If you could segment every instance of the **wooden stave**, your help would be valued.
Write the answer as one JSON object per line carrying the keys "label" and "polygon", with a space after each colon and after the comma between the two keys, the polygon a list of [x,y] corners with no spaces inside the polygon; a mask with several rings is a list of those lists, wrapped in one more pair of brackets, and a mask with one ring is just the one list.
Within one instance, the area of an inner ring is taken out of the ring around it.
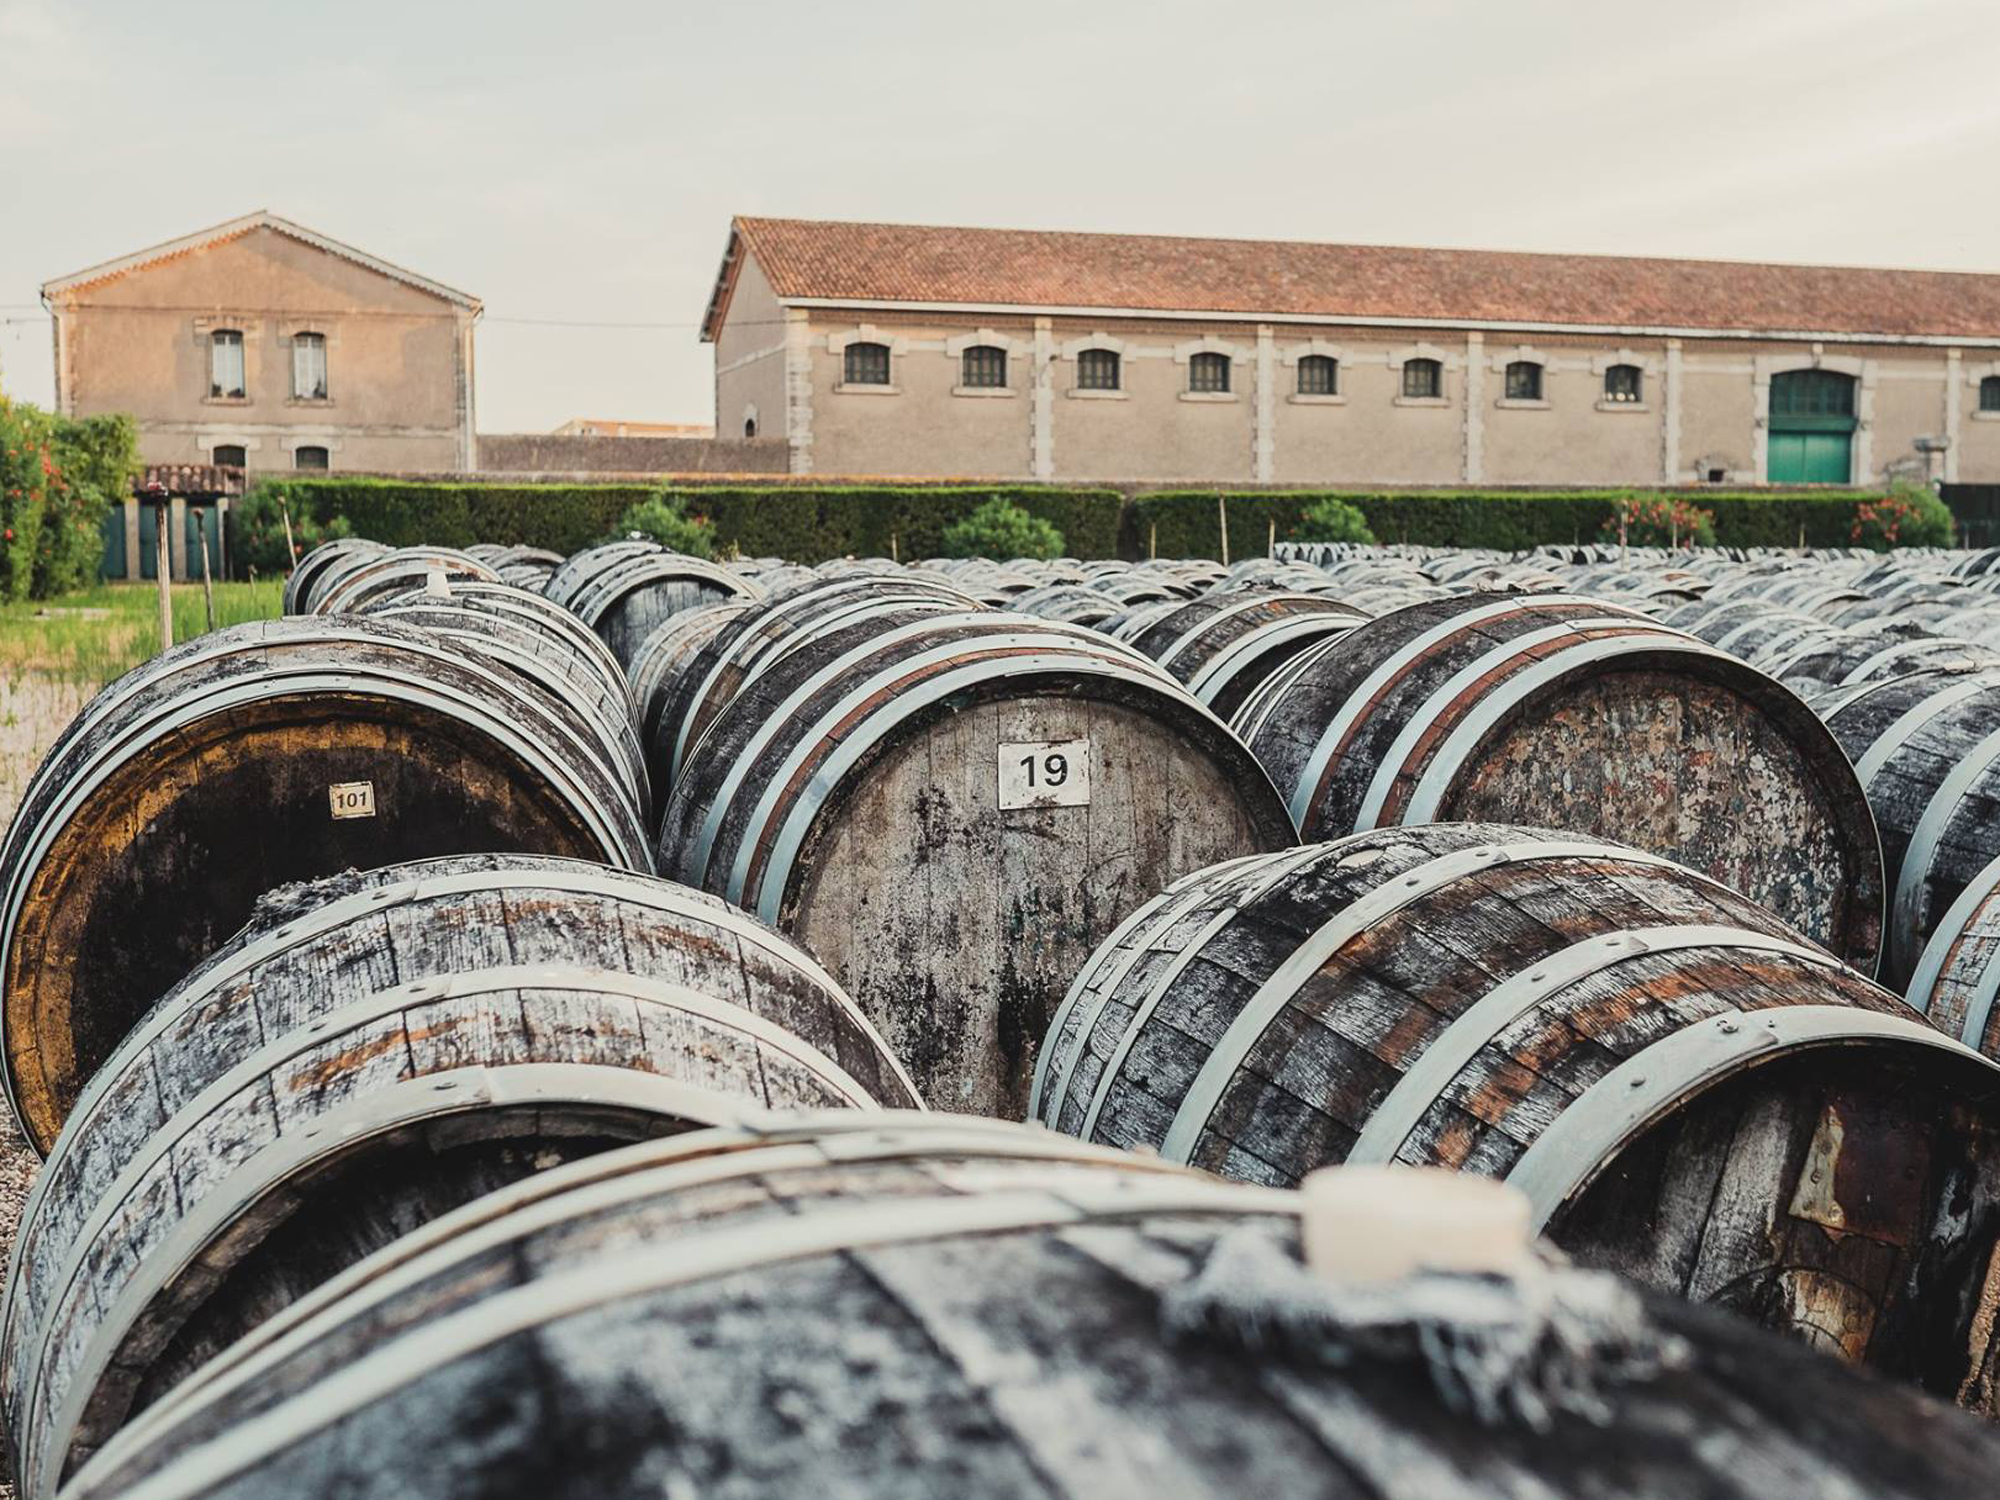
{"label": "wooden stave", "polygon": [[396,621],[431,632],[493,664],[519,673],[553,696],[579,709],[596,734],[602,760],[611,774],[625,782],[633,803],[649,821],[654,797],[636,723],[631,692],[618,665],[600,640],[572,616],[538,595],[506,585],[469,585],[455,588],[446,600],[415,593],[385,597],[363,607],[360,614]]}
{"label": "wooden stave", "polygon": [[[890,630],[874,619],[822,637],[761,674],[717,717],[679,781],[663,818],[660,847],[679,879],[737,902],[804,940],[811,912],[802,903],[816,873],[819,846],[836,834],[843,802],[867,791],[872,766],[946,719],[994,702],[1054,693],[1134,711],[1223,775],[1239,794],[1237,806],[1256,844],[1273,848],[1291,842],[1290,825],[1243,748],[1212,716],[1146,659],[1089,631],[985,611],[947,617],[916,611]],[[997,1080],[990,1098],[981,1068],[1004,1050],[997,976],[968,983],[956,999],[966,1007],[963,1027],[933,1027],[936,1055],[912,1056],[908,1035],[899,1045],[932,1106],[1020,1116],[1029,1086],[1026,1075]],[[821,948],[821,955],[893,1038],[902,1034],[887,1019],[902,1001],[886,992],[916,970],[894,965],[871,981],[852,971],[849,955]],[[1036,979],[1019,1003],[1041,1009],[1024,1024],[1023,1068],[1058,999]],[[1117,913],[1095,910],[1076,919],[1111,925]],[[966,960],[983,976],[984,957]]]}
{"label": "wooden stave", "polygon": [[648,634],[677,615],[731,599],[756,599],[762,593],[754,582],[704,560],[661,549],[655,553],[625,558],[596,572],[576,589],[565,606],[605,642],[622,666],[629,670]]}
{"label": "wooden stave", "polygon": [[406,547],[367,557],[323,575],[308,601],[308,613],[322,615],[355,613],[372,600],[389,594],[426,587],[430,578],[441,572],[448,583],[471,582],[500,583],[498,571],[455,549],[439,547]]}
{"label": "wooden stave", "polygon": [[[467,735],[548,787],[551,807],[566,805],[576,825],[576,846],[621,867],[651,870],[643,823],[615,777],[588,754],[587,726],[570,705],[541,692],[511,672],[490,667],[407,626],[302,615],[212,632],[155,657],[100,693],[64,731],[28,784],[14,822],[0,840],[0,982],[17,988],[20,973],[9,953],[25,941],[19,930],[48,857],[77,815],[89,812],[90,787],[140,766],[161,740],[150,727],[164,714],[191,716],[196,726],[226,711],[231,695],[266,694],[281,705],[328,689],[375,694],[384,705],[415,704],[423,714],[445,715]],[[15,1047],[10,1039],[0,1074],[28,1141],[42,1151],[54,1136],[25,1111]],[[8,1031],[28,1023],[9,1000]],[[154,996],[132,996],[134,1018]]]}
{"label": "wooden stave", "polygon": [[756,609],[727,623],[676,677],[658,711],[659,741],[651,746],[655,761],[666,769],[663,790],[679,779],[687,759],[713,719],[758,671],[833,623],[893,611],[929,608],[941,613],[982,607],[954,586],[915,580],[905,583],[866,571],[801,584],[762,600]]}
{"label": "wooden stave", "polygon": [[1996,706],[2000,706],[2000,668],[1917,672],[1884,680],[1829,707],[1825,722],[1856,765],[1881,835],[1891,897],[1883,978],[1895,988],[1907,985],[1924,946],[1961,890],[2000,849],[1991,831],[1993,806],[2000,801],[2000,747],[1988,743]]}
{"label": "wooden stave", "polygon": [[286,578],[282,596],[281,612],[286,615],[308,613],[312,590],[323,573],[338,566],[350,556],[378,555],[389,550],[384,544],[360,537],[347,537],[326,541],[311,549],[299,559]]}
{"label": "wooden stave", "polygon": [[[1284,693],[1260,695],[1254,718],[1240,712],[1236,727],[1277,783],[1308,842],[1395,821],[1425,822],[1467,815],[1453,807],[1454,790],[1496,737],[1603,673],[1657,671],[1708,684],[1746,705],[1797,753],[1806,774],[1792,784],[1822,809],[1825,837],[1840,863],[1830,894],[1818,893],[1819,872],[1773,865],[1760,896],[1852,962],[1872,968],[1882,944],[1885,889],[1879,841],[1867,800],[1835,738],[1795,694],[1763,673],[1629,609],[1572,596],[1461,596],[1413,605],[1363,625],[1289,675]],[[1618,828],[1593,828],[1586,808],[1572,816],[1531,819],[1619,837]],[[1823,924],[1797,903],[1816,901],[1829,906]],[[1476,665],[1486,673],[1477,684],[1452,681]]]}
{"label": "wooden stave", "polygon": [[[748,1011],[681,986],[575,965],[519,965],[405,983],[324,1011],[317,1020],[247,1049],[150,1136],[143,1156],[121,1164],[73,1238],[43,1240],[32,1220],[17,1249],[7,1304],[10,1418],[24,1490],[50,1494],[74,1424],[93,1443],[114,1427],[131,1392],[132,1341],[158,1353],[164,1327],[186,1333],[186,1298],[203,1305],[223,1267],[239,1267],[275,1226],[325,1190],[325,1172],[362,1149],[470,1120],[502,1123],[529,1106],[525,1134],[541,1153],[570,1133],[643,1136],[736,1121],[775,1106],[876,1109],[866,1092],[826,1056]],[[237,1101],[278,1084],[304,1116],[231,1159],[220,1175],[200,1172],[146,1212],[146,1184],[169,1155],[178,1160]],[[412,1016],[512,997],[525,1020],[539,1009],[549,1034],[496,1035],[435,1047]],[[349,1097],[328,1102],[324,1072],[339,1064],[353,1079],[366,1079],[367,1043],[329,1050],[386,1022],[400,1028],[409,1048],[399,1084],[351,1082]],[[642,1035],[648,1006],[663,1016],[703,1017],[711,1033],[741,1037],[756,1057],[733,1088],[722,1083],[707,1042]],[[116,1267],[128,1273],[115,1300],[102,1282]],[[315,1054],[325,1058],[318,1071],[293,1072]],[[80,1122],[76,1150],[88,1150],[88,1122]],[[288,1184],[310,1178],[312,1190],[302,1196]]]}
{"label": "wooden stave", "polygon": [[1328,595],[1256,588],[1202,595],[1149,626],[1132,641],[1227,722],[1259,685],[1301,652],[1334,634],[1344,634],[1367,617]]}
{"label": "wooden stave", "polygon": [[631,535],[624,538],[574,552],[560,562],[547,578],[543,591],[547,597],[567,610],[571,601],[597,572],[628,558],[644,556],[660,551],[659,544],[647,538]]}
{"label": "wooden stave", "polygon": [[[1145,1185],[1083,1163],[1017,1162],[1001,1168],[998,1191],[955,1195],[957,1162],[911,1163],[926,1179],[908,1183],[895,1162],[830,1174],[801,1142],[706,1164],[712,1188],[669,1166],[632,1185],[689,1203],[671,1260],[586,1246],[561,1270],[514,1284],[360,1355],[360,1378],[270,1406],[247,1393],[161,1424],[152,1454],[125,1442],[79,1475],[71,1500],[273,1496],[334,1489],[357,1500],[462,1495],[615,1493],[625,1474],[726,1499],[809,1489],[843,1500],[1042,1493],[1193,1495],[1252,1493],[1471,1500],[1500,1493],[1573,1500],[1700,1493],[1727,1500],[1784,1492],[1913,1497],[1967,1491],[1986,1480],[2000,1447],[1987,1427],[1711,1315],[1656,1297],[1642,1298],[1642,1325],[1694,1352],[1665,1370],[1605,1384],[1597,1418],[1560,1417],[1546,1433],[1521,1422],[1473,1422],[1400,1365],[1306,1360],[1229,1336],[1163,1341],[1158,1298],[1207,1262],[1226,1235],[1255,1235],[1298,1255],[1293,1196],[1157,1176]],[[519,1338],[532,1338],[546,1389],[669,1390],[635,1406],[577,1399],[515,1411],[488,1407],[479,1451],[452,1438],[471,1392],[533,1389],[527,1368],[493,1361]],[[882,1413],[921,1405],[920,1430],[951,1434],[949,1446],[883,1442]],[[767,1308],[783,1353],[741,1326],[718,1338],[724,1302]],[[786,1244],[751,1245],[783,1190],[805,1199]],[[789,1422],[761,1423],[752,1391],[782,1369]],[[575,1353],[611,1351],[605,1373],[586,1386]],[[699,1212],[737,1168],[742,1198]],[[428,1444],[407,1443],[410,1412],[430,1413]],[[334,1421],[352,1423],[345,1453],[327,1444]],[[306,1380],[298,1363],[274,1366],[287,1389]],[[768,1189],[747,1179],[760,1159],[773,1167]],[[548,1441],[589,1426],[593,1443]],[[316,1332],[344,1333],[334,1307]]]}
{"label": "wooden stave", "polygon": [[701,652],[727,624],[756,607],[752,600],[727,600],[666,619],[641,643],[627,669],[643,753],[658,799],[663,801],[670,786],[670,771],[659,729],[669,696],[682,674],[692,669]]}
{"label": "wooden stave", "polygon": [[[1794,933],[1742,896],[1657,858],[1602,845],[1591,856],[1564,852],[1569,842],[1551,831],[1441,825],[1358,835],[1318,847],[1317,857],[1263,856],[1167,911],[1100,948],[1076,983],[1081,1018],[1052,1026],[1050,1078],[1033,1118],[1097,1144],[1148,1150],[1237,1179],[1284,1187],[1317,1165],[1363,1159],[1455,1166],[1528,1184],[1542,1165],[1529,1158],[1578,1109],[1621,1105],[1628,1090],[1613,1064],[1665,1086],[1680,1124],[1649,1116],[1590,1159],[1566,1161],[1560,1193],[1538,1199],[1562,1245],[1632,1276],[1651,1270],[1644,1239],[1608,1245],[1607,1216],[1648,1160],[1732,1105],[1727,1088],[1784,1090],[1799,1078],[1881,1068],[1927,1098],[1994,1118],[2000,1071],[1922,1024],[1905,1004],[1817,950],[1772,950]],[[1829,1005],[1855,1052],[1808,1038],[1741,1055],[1723,1073],[1680,1076],[1669,1071],[1673,1046],[1718,1025],[1750,1042],[1766,1018],[1817,1026]],[[1874,1361],[1903,1369],[1919,1349],[1903,1333],[1910,1318],[1954,1306],[1950,1289],[1905,1291],[1890,1281],[1860,1344]],[[1668,921],[1719,923],[1741,933],[1693,932],[1679,959],[1629,943],[1632,927]],[[1796,1274],[1748,1224],[1717,1260],[1741,1259],[1739,1279]],[[1400,899],[1411,882],[1424,883],[1412,904],[1348,930],[1342,923],[1367,900]],[[1260,993],[1285,997],[1266,1022],[1235,1040]],[[1671,996],[1672,1013],[1639,1020],[1626,995]],[[1193,1100],[1218,1057],[1227,1069],[1221,1089]],[[1939,1330],[1936,1346],[1964,1349],[1970,1326]],[[1956,1367],[1931,1386],[1949,1397],[1970,1377]],[[1958,1150],[1980,1127],[1945,1123]],[[1626,941],[1622,957],[1589,952],[1616,937]],[[1321,929],[1343,934],[1337,946],[1311,946]],[[1783,1326],[1784,1309],[1755,1307],[1756,1314]],[[1486,1020],[1509,987],[1522,997]],[[1257,890],[1260,866],[1279,874]]]}

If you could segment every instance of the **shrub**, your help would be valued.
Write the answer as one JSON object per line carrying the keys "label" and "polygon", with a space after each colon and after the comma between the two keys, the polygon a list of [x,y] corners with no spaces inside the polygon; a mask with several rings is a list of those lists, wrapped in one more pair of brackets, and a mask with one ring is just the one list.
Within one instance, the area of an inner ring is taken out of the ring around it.
{"label": "shrub", "polygon": [[1372,545],[1376,539],[1360,509],[1348,502],[1332,496],[1326,496],[1307,507],[1295,535],[1299,541]]}
{"label": "shrub", "polygon": [[686,498],[664,492],[628,508],[618,521],[619,532],[644,535],[675,551],[695,557],[708,558],[714,555],[713,525],[705,517],[689,515]]}
{"label": "shrub", "polygon": [[1619,500],[1613,514],[1604,521],[1604,540],[1653,547],[1713,546],[1716,540],[1713,513],[1695,506],[1687,500],[1661,495],[1631,496]]}
{"label": "shrub", "polygon": [[258,486],[230,506],[229,521],[231,529],[230,555],[236,563],[267,576],[287,573],[300,556],[325,541],[351,535],[354,530],[346,517],[337,515],[325,521],[313,514],[295,511],[291,517],[292,557],[286,554],[285,518],[281,509],[282,490],[274,486]]}
{"label": "shrub", "polygon": [[945,555],[956,557],[982,557],[1003,560],[1019,558],[1048,559],[1062,555],[1065,539],[1053,524],[996,495],[977,506],[970,514],[944,528],[942,542]]}
{"label": "shrub", "polygon": [[136,468],[136,430],[128,417],[110,416],[77,421],[61,419],[0,393],[0,599],[46,598],[82,586],[96,576],[103,555],[102,526],[113,499],[124,495]]}
{"label": "shrub", "polygon": [[1955,538],[1955,521],[1948,507],[1925,485],[1907,482],[1897,483],[1889,495],[1858,504],[1850,534],[1852,543],[1882,552],[1896,547],[1951,547]]}

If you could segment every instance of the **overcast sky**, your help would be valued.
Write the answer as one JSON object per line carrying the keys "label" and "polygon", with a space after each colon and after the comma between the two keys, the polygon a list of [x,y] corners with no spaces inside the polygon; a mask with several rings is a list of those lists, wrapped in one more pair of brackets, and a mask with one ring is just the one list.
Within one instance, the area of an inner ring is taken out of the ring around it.
{"label": "overcast sky", "polygon": [[438,4],[0,0],[0,385],[31,400],[50,400],[49,328],[36,300],[42,281],[263,207],[481,297],[477,413],[482,431],[543,431],[572,416],[709,421],[712,361],[696,330],[732,213],[2000,270],[2000,5],[1993,0],[1679,0],[1669,6],[1583,0],[1247,0],[1014,0],[998,5],[771,0]]}

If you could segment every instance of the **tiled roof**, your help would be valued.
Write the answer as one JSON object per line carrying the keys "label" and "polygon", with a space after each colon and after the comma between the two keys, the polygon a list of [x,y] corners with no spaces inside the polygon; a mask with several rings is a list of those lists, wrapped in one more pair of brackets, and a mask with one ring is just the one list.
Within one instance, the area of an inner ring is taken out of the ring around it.
{"label": "tiled roof", "polygon": [[152,265],[228,242],[260,229],[268,229],[361,266],[423,292],[477,313],[482,305],[477,298],[421,276],[264,210],[46,282],[41,289],[46,296],[70,292],[137,271]]}
{"label": "tiled roof", "polygon": [[1421,320],[1474,325],[1502,324],[2000,339],[2000,275],[1597,256],[738,218],[704,331],[714,338],[744,249],[752,253],[780,300],[937,304],[1354,319]]}

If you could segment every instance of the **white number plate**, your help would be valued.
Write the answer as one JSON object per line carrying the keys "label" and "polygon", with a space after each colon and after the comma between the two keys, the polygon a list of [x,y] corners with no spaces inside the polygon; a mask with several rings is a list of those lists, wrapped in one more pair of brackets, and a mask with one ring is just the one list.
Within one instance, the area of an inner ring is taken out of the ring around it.
{"label": "white number plate", "polygon": [[332,818],[337,819],[370,818],[377,816],[372,781],[349,782],[333,784],[328,787]]}
{"label": "white number plate", "polygon": [[1002,743],[999,748],[998,769],[999,807],[1004,810],[1054,806],[1082,806],[1090,803],[1090,744],[1087,738],[1062,742]]}

